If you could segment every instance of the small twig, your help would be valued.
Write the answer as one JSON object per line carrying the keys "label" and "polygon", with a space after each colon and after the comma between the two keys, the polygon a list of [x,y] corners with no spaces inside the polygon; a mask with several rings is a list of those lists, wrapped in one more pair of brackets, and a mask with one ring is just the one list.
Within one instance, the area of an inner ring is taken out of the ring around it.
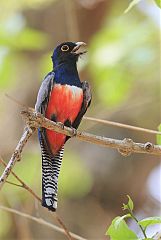
{"label": "small twig", "polygon": [[[22,181],[11,169],[11,174],[21,183],[23,188],[27,190],[27,191],[31,193],[32,196],[33,194],[33,198],[34,197],[40,202],[41,202],[41,198],[36,194],[34,192],[28,185],[26,185],[24,181]],[[0,155],[0,162],[4,165],[2,166],[7,167],[7,165],[4,161]]]}
{"label": "small twig", "polygon": [[22,103],[18,100],[6,93],[5,96],[9,99],[14,102],[21,107],[28,109],[29,107],[26,105]]}
{"label": "small twig", "polygon": [[[98,123],[107,124],[105,125],[110,125],[123,128],[139,131],[148,133],[153,134],[157,134],[161,135],[161,132],[159,131],[143,128],[130,125],[120,123],[107,120],[101,119],[90,117],[85,117],[84,115],[83,120],[92,121]],[[5,94],[7,98],[8,98],[14,102],[22,107],[27,108],[25,109],[29,109],[31,107],[29,107],[13,97],[7,94]],[[32,109],[35,110],[32,108],[30,109]]]}
{"label": "small twig", "polygon": [[[26,185],[24,181],[22,181],[11,169],[11,174],[22,184],[20,185],[15,184],[13,185],[20,186],[25,189],[29,192],[30,192],[31,196],[32,194],[34,198],[35,197],[41,204],[41,198],[36,194],[35,193],[28,185]],[[70,235],[70,234],[65,225],[60,218],[56,213],[54,213],[54,217],[55,217],[57,221],[60,225],[66,234],[68,238],[68,239],[72,240],[72,239]],[[7,165],[4,161],[0,155],[0,162],[5,166],[3,167],[7,167]],[[50,212],[52,215],[53,217],[53,213]]]}
{"label": "small twig", "polygon": [[72,137],[74,136],[80,140],[99,145],[106,147],[114,148],[118,150],[122,155],[127,156],[134,152],[137,153],[144,153],[156,155],[160,156],[161,154],[161,146],[159,145],[155,145],[149,142],[145,143],[134,143],[132,139],[128,139],[126,138],[122,140],[115,139],[103,137],[101,136],[96,136],[96,135],[84,132],[76,131],[73,132],[73,129],[64,126],[62,129],[62,125],[61,127],[59,123],[56,123],[46,118],[42,115],[40,113],[36,113],[33,109],[30,108],[30,109],[22,111],[21,113],[23,117],[27,124],[29,124],[35,127],[35,128],[42,127],[61,133],[65,134],[66,135]]}
{"label": "small twig", "polygon": [[90,117],[83,117],[84,121],[85,120],[91,121],[104,124],[109,125],[110,125],[123,128],[134,130],[148,133],[153,134],[157,134],[161,135],[161,132],[154,130],[143,128],[130,125],[120,123],[106,120],[96,118]]}
{"label": "small twig", "polygon": [[23,188],[23,185],[18,184],[8,181],[5,182],[11,185],[12,185]]}
{"label": "small twig", "polygon": [[156,233],[152,236],[152,239],[157,240],[161,240],[161,231]]}
{"label": "small twig", "polygon": [[[156,155],[161,155],[161,146],[152,144],[148,142],[144,144],[142,143],[136,143],[129,139],[120,140],[103,137],[84,132],[80,132],[67,127],[63,127],[59,124],[49,120],[39,113],[35,112],[35,109],[29,108],[24,105],[19,104],[25,108],[21,113],[23,117],[26,122],[27,126],[14,152],[11,157],[11,158],[2,175],[0,178],[0,190],[8,178],[11,171],[13,175],[12,169],[17,161],[21,159],[21,153],[30,136],[31,136],[37,127],[43,127],[72,137],[75,136],[80,140],[92,143],[103,146],[117,149],[122,155],[127,156],[133,152],[140,153],[146,153]],[[64,230],[68,239],[72,240],[70,233],[64,225],[60,218],[55,214],[57,220]],[[22,186],[31,193],[36,198],[40,201],[42,200],[25,185]],[[14,102],[18,103],[18,102],[11,98]]]}
{"label": "small twig", "polygon": [[[61,228],[57,226],[52,224],[53,223],[48,222],[41,218],[34,217],[28,214],[18,211],[14,209],[10,208],[0,205],[0,209],[5,211],[13,213],[25,218],[29,219],[38,223],[46,226],[52,229],[53,229],[58,232],[63,233],[64,233],[64,230]],[[71,232],[70,231],[70,235],[74,238],[78,240],[86,240],[86,239],[75,234]]]}
{"label": "small twig", "polygon": [[137,224],[140,228],[146,240],[147,239],[146,232],[145,234],[145,229],[143,229],[143,228],[139,223],[139,222],[129,207],[128,210],[130,214],[133,219]]}
{"label": "small twig", "polygon": [[13,167],[18,160],[20,160],[21,156],[21,153],[24,147],[28,140],[35,130],[36,129],[32,129],[28,127],[27,126],[18,144],[17,145],[15,150],[11,157],[10,161],[9,161],[7,166],[2,174],[0,178],[0,189],[1,189],[8,177]]}

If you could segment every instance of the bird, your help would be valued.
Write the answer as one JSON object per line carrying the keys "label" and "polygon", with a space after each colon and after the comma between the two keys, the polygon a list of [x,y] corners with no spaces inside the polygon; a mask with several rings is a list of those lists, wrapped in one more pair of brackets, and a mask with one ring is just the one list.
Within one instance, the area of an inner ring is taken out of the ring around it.
{"label": "bird", "polygon": [[[87,53],[83,49],[86,44],[83,42],[65,42],[60,44],[55,48],[51,57],[52,59],[53,67],[52,71],[47,74],[42,82],[42,83],[38,92],[37,99],[35,106],[35,111],[41,114],[52,121],[59,123],[63,126],[69,127],[73,129],[77,129],[85,113],[90,105],[92,96],[91,92],[91,88],[88,82],[86,81],[81,82],[77,68],[77,63],[79,58],[82,54]],[[64,145],[70,137],[64,134],[40,127],[38,130],[38,137],[40,145],[42,158],[42,206],[47,208],[49,210],[55,212],[57,208],[58,181],[64,150]]]}

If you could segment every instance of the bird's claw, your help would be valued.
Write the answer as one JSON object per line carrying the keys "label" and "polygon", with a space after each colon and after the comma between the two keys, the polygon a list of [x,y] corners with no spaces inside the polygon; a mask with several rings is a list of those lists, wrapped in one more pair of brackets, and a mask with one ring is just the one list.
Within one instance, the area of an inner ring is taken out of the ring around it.
{"label": "bird's claw", "polygon": [[62,130],[64,130],[64,124],[61,122],[57,122],[57,125],[61,127]]}
{"label": "bird's claw", "polygon": [[75,128],[71,127],[72,133],[72,135],[74,138],[77,134],[77,130]]}

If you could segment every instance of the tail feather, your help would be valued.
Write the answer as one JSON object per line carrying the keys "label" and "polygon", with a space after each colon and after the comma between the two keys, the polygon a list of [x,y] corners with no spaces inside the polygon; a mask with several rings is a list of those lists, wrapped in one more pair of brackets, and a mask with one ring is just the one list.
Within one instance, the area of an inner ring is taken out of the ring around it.
{"label": "tail feather", "polygon": [[58,182],[58,178],[62,161],[64,149],[64,145],[55,156],[53,156],[47,147],[41,135],[42,133],[39,132],[39,137],[42,154],[42,205],[52,211],[56,211],[57,207],[57,202]]}

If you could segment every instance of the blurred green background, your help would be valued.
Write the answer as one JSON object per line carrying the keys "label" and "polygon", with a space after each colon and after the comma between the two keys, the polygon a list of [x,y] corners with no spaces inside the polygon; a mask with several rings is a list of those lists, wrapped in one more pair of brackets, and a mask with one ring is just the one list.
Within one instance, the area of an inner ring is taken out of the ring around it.
{"label": "blurred green background", "polygon": [[[130,1],[104,0],[29,0],[17,1],[1,0],[0,5],[0,154],[7,163],[22,133],[24,125],[20,115],[20,107],[6,97],[5,93],[9,94],[28,106],[34,106],[38,90],[43,78],[52,67],[50,56],[56,45],[64,41],[85,41],[88,45],[88,54],[82,56],[78,63],[81,79],[90,81],[93,97],[91,107],[85,116],[90,116],[124,123],[152,129],[156,129],[160,122],[160,69],[160,37],[159,10],[154,1],[143,0],[125,15],[124,12]],[[134,154],[126,158],[122,156],[115,150],[109,149],[72,139],[66,144],[64,157],[59,182],[59,192],[58,213],[71,231],[91,239],[105,240],[109,238],[104,234],[114,216],[121,214],[121,205],[128,194],[133,198],[136,208],[136,212],[140,217],[151,216],[159,214],[161,198],[160,193],[156,196],[155,191],[160,192],[155,170],[159,168],[159,158],[151,155]],[[0,210],[0,240],[65,239],[63,235],[15,215]],[[14,171],[41,196],[41,161],[40,150],[36,133],[26,145],[21,161],[15,166]],[[25,190],[6,183],[0,193],[0,204],[11,207],[30,214],[43,217],[47,220],[53,221],[50,215]],[[149,141],[155,143],[155,136],[125,129],[107,126],[83,120],[80,129],[88,131],[95,134],[119,139],[130,138],[137,142],[144,142]],[[0,164],[0,174],[5,168]],[[10,176],[9,181],[16,182],[14,178]],[[157,185],[158,190],[154,191]]]}

